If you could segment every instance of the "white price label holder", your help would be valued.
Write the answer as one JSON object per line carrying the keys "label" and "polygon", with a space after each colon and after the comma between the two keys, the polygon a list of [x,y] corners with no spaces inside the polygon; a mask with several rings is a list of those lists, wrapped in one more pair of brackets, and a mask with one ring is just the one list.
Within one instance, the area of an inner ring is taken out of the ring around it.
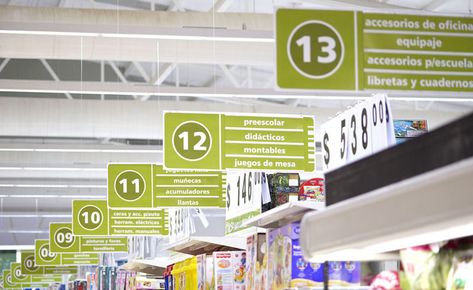
{"label": "white price label holder", "polygon": [[358,160],[391,146],[395,144],[393,119],[390,105],[387,96],[383,94],[378,94],[359,104],[321,125],[322,146],[323,158],[323,167],[324,171],[332,170],[351,162]]}

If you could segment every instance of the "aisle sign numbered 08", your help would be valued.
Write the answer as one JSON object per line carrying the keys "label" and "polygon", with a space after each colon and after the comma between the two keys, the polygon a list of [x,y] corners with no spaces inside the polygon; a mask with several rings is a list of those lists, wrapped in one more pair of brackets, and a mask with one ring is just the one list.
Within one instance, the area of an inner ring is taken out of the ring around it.
{"label": "aisle sign numbered 08", "polygon": [[146,209],[116,209],[108,208],[107,204],[107,200],[74,200],[72,204],[73,220],[73,234],[87,240],[94,236],[102,237],[105,236],[113,236],[112,241],[116,239],[125,239],[124,235],[149,235],[162,234],[166,226],[165,218],[167,214],[166,210]]}
{"label": "aisle sign numbered 08", "polygon": [[227,176],[226,223],[225,232],[228,234],[244,229],[243,222],[261,213],[262,195],[269,195],[269,189],[266,174],[262,172],[251,172],[227,172]]}
{"label": "aisle sign numbered 08", "polygon": [[20,260],[21,268],[21,273],[23,274],[36,276],[39,275],[41,276],[50,275],[74,274],[77,273],[77,266],[41,266],[36,263],[35,252],[34,250],[26,250],[21,252],[21,262]]}
{"label": "aisle sign numbered 08", "polygon": [[108,206],[115,209],[122,208],[153,208],[186,207],[219,207],[223,208],[225,205],[225,196],[222,190],[225,185],[222,181],[223,174],[219,172],[195,171],[174,171],[164,170],[162,165],[152,164],[109,164],[108,169]]}
{"label": "aisle sign numbered 08", "polygon": [[74,265],[99,265],[99,253],[54,253],[50,251],[50,247],[49,240],[43,240],[39,239],[35,241],[35,266],[72,266],[70,267],[46,267],[47,273],[54,274],[72,274],[77,273],[77,269]]}
{"label": "aisle sign numbered 08", "polygon": [[321,125],[322,146],[324,170],[332,170],[351,162],[362,158],[395,144],[393,120],[388,99],[385,95],[376,95],[339,115],[328,122]]}
{"label": "aisle sign numbered 08", "polygon": [[233,169],[256,170],[301,171],[314,171],[315,163],[314,118],[310,116],[288,115],[276,115],[221,113],[174,112],[164,112],[164,168],[169,169],[175,169],[228,170]]}
{"label": "aisle sign numbered 08", "polygon": [[127,237],[88,236],[74,236],[72,229],[72,223],[50,223],[50,251],[54,253],[93,253],[116,252],[128,252],[128,241]]}
{"label": "aisle sign numbered 08", "polygon": [[384,91],[413,91],[473,92],[473,57],[471,54],[473,17],[456,17],[449,15],[418,15],[418,13],[403,14],[372,11],[368,12],[339,10],[278,9],[276,13],[276,84],[281,89],[300,89],[342,91],[380,90]]}

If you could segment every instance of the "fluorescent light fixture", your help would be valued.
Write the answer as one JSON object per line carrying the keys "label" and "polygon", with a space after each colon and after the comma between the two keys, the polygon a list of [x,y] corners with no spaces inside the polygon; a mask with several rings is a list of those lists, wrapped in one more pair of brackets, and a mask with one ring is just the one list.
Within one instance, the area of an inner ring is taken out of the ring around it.
{"label": "fluorescent light fixture", "polygon": [[305,215],[301,221],[300,238],[301,248],[306,259],[310,261],[318,261],[324,258],[340,256],[345,260],[356,256],[356,260],[370,260],[375,255],[402,249],[451,239],[473,235],[473,195],[470,190],[473,186],[473,157],[449,165],[384,187],[365,194],[330,206],[319,212],[312,212]]}
{"label": "fluorescent light fixture", "polygon": [[0,148],[0,151],[7,152],[49,152],[72,153],[149,153],[147,154],[156,153],[162,153],[162,150],[144,149],[80,149],[58,148]]}
{"label": "fluorescent light fixture", "polygon": [[271,37],[257,37],[259,36],[251,37],[236,36],[204,35],[187,35],[165,34],[156,34],[122,33],[103,33],[81,32],[71,32],[49,31],[19,30],[0,30],[0,34],[34,35],[57,36],[99,37],[112,38],[150,39],[163,40],[174,40],[197,41],[206,41],[229,42],[244,42],[267,43],[273,43],[276,41]]}
{"label": "fluorescent light fixture", "polygon": [[66,198],[71,199],[69,198],[84,199],[104,199],[105,197],[106,196],[96,195],[47,195],[43,194],[31,195],[20,195],[22,194],[17,195],[13,195],[9,194],[11,195],[6,195],[0,196],[0,197],[9,198]]}
{"label": "fluorescent light fixture", "polygon": [[34,250],[34,245],[0,245],[0,250]]}
{"label": "fluorescent light fixture", "polygon": [[8,230],[7,233],[20,234],[34,234],[45,233],[49,233],[49,231],[43,230]]}
{"label": "fluorescent light fixture", "polygon": [[67,218],[71,217],[71,214],[0,214],[0,217],[9,218],[53,218]]}
{"label": "fluorescent light fixture", "polygon": [[107,185],[85,185],[87,184],[81,185],[76,185],[56,184],[0,184],[0,187],[13,188],[11,187],[22,188],[107,188]]}

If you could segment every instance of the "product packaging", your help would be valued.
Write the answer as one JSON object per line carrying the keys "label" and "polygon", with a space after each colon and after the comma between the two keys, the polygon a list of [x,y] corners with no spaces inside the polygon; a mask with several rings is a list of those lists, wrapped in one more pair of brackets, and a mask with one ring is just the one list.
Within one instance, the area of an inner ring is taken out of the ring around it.
{"label": "product packaging", "polygon": [[220,290],[245,290],[246,262],[246,251],[227,251],[225,252],[214,252],[213,255],[214,259],[215,285],[215,289]]}
{"label": "product packaging", "polygon": [[253,234],[247,238],[247,267],[246,290],[264,290],[268,289],[268,246],[266,238],[266,234]]}
{"label": "product packaging", "polygon": [[215,288],[215,281],[214,276],[215,278],[214,271],[214,263],[213,256],[206,256],[205,269],[206,267],[205,280],[205,290],[214,290]]}
{"label": "product packaging", "polygon": [[309,180],[308,180],[301,184],[299,192],[299,200],[309,200],[314,201],[323,205],[325,205],[324,179],[322,178],[313,178]]}
{"label": "product packaging", "polygon": [[297,201],[299,198],[299,194],[300,178],[298,173],[275,173],[277,174],[268,175],[269,184],[269,188],[271,197],[272,208],[273,208],[286,203],[290,201]]}

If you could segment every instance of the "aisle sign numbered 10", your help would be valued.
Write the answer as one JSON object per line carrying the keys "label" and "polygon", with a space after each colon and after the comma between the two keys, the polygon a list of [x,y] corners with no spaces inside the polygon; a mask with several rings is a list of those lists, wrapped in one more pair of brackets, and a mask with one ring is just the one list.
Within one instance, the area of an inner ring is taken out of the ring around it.
{"label": "aisle sign numbered 10", "polygon": [[74,267],[74,265],[99,265],[99,253],[54,253],[50,251],[49,240],[45,240],[37,239],[35,242],[35,266],[72,266],[70,267],[48,267],[48,269],[57,269],[51,273],[54,274],[73,274],[77,272],[77,267]]}
{"label": "aisle sign numbered 10", "polygon": [[287,115],[269,115],[191,112],[164,112],[164,168],[169,169],[175,169],[228,170],[233,169],[256,170],[299,171],[314,171],[315,163],[314,118],[309,116]]}
{"label": "aisle sign numbered 10", "polygon": [[35,250],[26,250],[21,252],[21,270],[22,274],[31,275],[35,276],[36,275],[56,275],[69,274],[73,274],[77,273],[77,266],[41,266],[36,263],[35,254]]}
{"label": "aisle sign numbered 10", "polygon": [[127,237],[90,236],[74,236],[72,229],[72,223],[50,223],[50,251],[54,253],[87,253],[128,252],[128,241]]}
{"label": "aisle sign numbered 10", "polygon": [[108,206],[111,208],[137,208],[202,207],[219,207],[223,208],[225,205],[225,195],[223,191],[225,185],[222,181],[222,172],[188,171],[174,171],[164,170],[162,165],[146,164],[109,164],[108,169]]}
{"label": "aisle sign numbered 10", "polygon": [[265,172],[240,172],[227,172],[227,179],[226,220],[225,233],[228,234],[244,229],[243,222],[261,213],[262,196],[269,195],[269,190],[267,178]]}
{"label": "aisle sign numbered 10", "polygon": [[124,239],[123,235],[153,235],[167,232],[165,219],[167,214],[165,210],[147,209],[116,209],[108,208],[107,204],[107,200],[74,200],[72,205],[73,221],[73,234],[76,236],[88,237],[86,236],[120,236]]}
{"label": "aisle sign numbered 10", "polygon": [[473,18],[448,16],[389,13],[321,10],[280,9],[276,13],[276,40],[277,56],[276,83],[280,88],[287,89],[334,90],[357,91],[368,90],[473,92],[473,56],[470,51],[473,46]]}
{"label": "aisle sign numbered 10", "polygon": [[321,125],[323,161],[324,165],[324,170],[332,170],[351,162],[362,158],[395,144],[393,120],[388,99],[385,95],[376,95],[339,115],[328,122]]}

